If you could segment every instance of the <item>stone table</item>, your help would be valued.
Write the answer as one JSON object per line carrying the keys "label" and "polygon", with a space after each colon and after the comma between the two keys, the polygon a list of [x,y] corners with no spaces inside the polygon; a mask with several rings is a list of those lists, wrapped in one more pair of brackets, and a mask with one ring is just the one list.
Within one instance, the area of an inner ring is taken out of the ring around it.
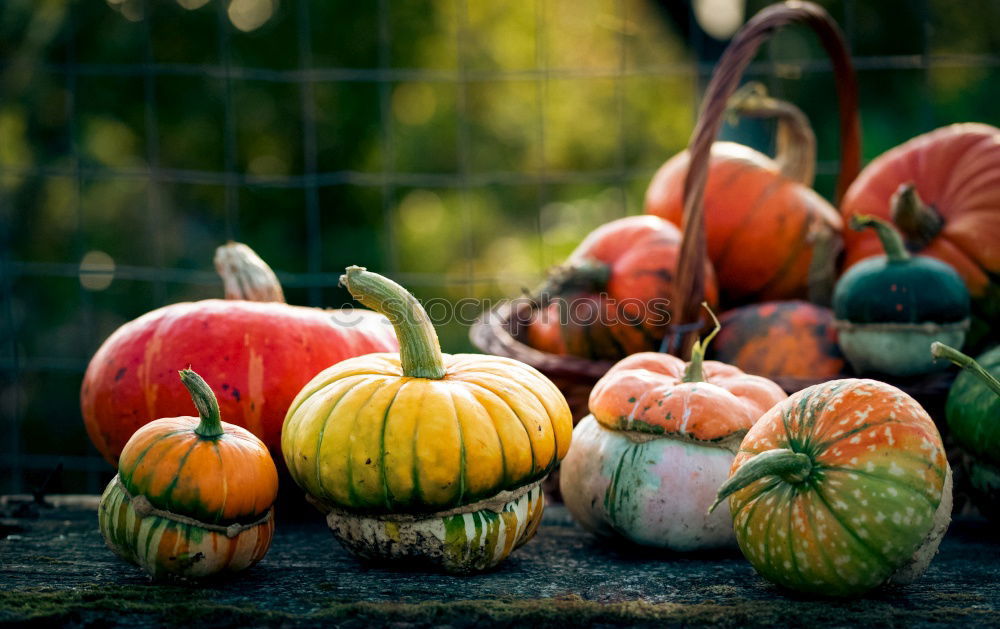
{"label": "stone table", "polygon": [[737,551],[692,557],[602,545],[579,528],[560,505],[548,507],[537,537],[493,571],[469,577],[414,571],[397,571],[358,562],[335,543],[318,514],[295,521],[280,518],[272,550],[261,563],[233,579],[197,584],[151,582],[140,570],[117,559],[104,545],[96,525],[96,497],[50,497],[48,507],[11,496],[0,502],[0,624],[99,626],[157,626],[165,624],[264,626],[311,626],[319,623],[360,627],[389,624],[401,626],[594,625],[679,625],[683,624],[849,626],[1000,626],[1000,531],[984,519],[964,517],[954,522],[929,572],[915,585],[883,589],[859,600],[834,601],[796,596],[771,585],[758,576]]}

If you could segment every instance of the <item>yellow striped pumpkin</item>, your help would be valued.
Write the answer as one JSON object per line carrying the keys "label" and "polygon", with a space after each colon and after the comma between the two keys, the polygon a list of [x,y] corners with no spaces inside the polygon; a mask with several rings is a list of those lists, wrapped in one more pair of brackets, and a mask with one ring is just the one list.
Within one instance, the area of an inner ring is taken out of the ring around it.
{"label": "yellow striped pumpkin", "polygon": [[555,385],[533,368],[511,359],[491,356],[442,354],[430,319],[415,298],[395,282],[359,267],[350,267],[341,279],[357,300],[390,318],[400,340],[400,354],[372,354],[342,361],[316,376],[293,401],[283,427],[282,446],[285,462],[294,480],[328,516],[330,527],[347,548],[366,558],[422,558],[451,571],[469,571],[493,566],[532,534],[542,510],[542,497],[536,486],[568,451],[572,428],[570,409]]}

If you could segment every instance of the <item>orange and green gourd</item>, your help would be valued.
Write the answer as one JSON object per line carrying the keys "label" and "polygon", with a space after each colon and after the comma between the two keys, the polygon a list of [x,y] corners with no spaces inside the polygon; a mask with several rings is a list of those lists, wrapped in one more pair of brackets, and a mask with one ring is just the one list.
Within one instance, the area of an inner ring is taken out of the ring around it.
{"label": "orange and green gourd", "polygon": [[182,370],[180,376],[200,415],[158,419],[140,428],[125,445],[120,458],[119,472],[102,495],[99,511],[99,527],[109,547],[121,557],[144,568],[151,576],[205,577],[219,573],[240,571],[261,560],[269,549],[274,530],[273,505],[278,489],[277,471],[264,443],[246,429],[221,421],[218,403],[209,385],[192,370]]}
{"label": "orange and green gourd", "polygon": [[719,488],[716,506],[728,498],[739,548],[760,574],[772,582],[791,589],[816,594],[842,597],[859,595],[889,581],[906,583],[924,573],[951,519],[951,474],[939,433],[926,411],[905,392],[876,380],[842,379],[815,385],[798,392],[765,413],[745,437],[733,463],[730,479]]}
{"label": "orange and green gourd", "polygon": [[738,444],[757,419],[768,409],[787,396],[777,384],[761,377],[749,375],[730,365],[704,359],[705,349],[715,332],[693,346],[690,363],[668,354],[649,352],[632,355],[613,366],[595,386],[590,397],[590,414],[575,427],[572,448],[560,468],[560,490],[570,514],[587,530],[602,537],[621,537],[638,544],[680,551],[690,551],[735,545],[728,512],[706,513],[720,484],[726,480]]}
{"label": "orange and green gourd", "polygon": [[965,462],[968,477],[974,491],[975,503],[983,513],[996,521],[1000,521],[1000,347],[995,347],[974,359],[946,345],[934,343],[930,349],[936,358],[946,358],[963,369],[954,382],[949,392],[946,405],[946,415],[949,428],[953,437],[969,455]]}
{"label": "orange and green gourd", "polygon": [[544,506],[540,483],[569,449],[572,427],[570,411],[558,389],[538,371],[513,359],[492,356],[442,353],[432,323],[418,301],[397,283],[359,267],[349,267],[341,281],[358,301],[388,316],[400,341],[400,353],[378,353],[345,360],[318,374],[296,397],[287,414],[282,435],[282,450],[291,476],[328,516],[326,520],[344,546],[367,558],[422,560],[460,573],[492,566],[533,535]]}
{"label": "orange and green gourd", "polygon": [[912,256],[907,250],[898,231],[889,223],[876,217],[853,215],[850,226],[856,230],[871,228],[877,232],[885,250],[885,256],[867,258],[851,267],[838,281],[834,290],[833,307],[839,334],[839,344],[845,356],[859,374],[880,373],[898,376],[909,376],[941,369],[944,365],[933,360],[928,351],[931,342],[937,341],[961,347],[969,325],[970,297],[962,278],[948,264],[926,256]]}

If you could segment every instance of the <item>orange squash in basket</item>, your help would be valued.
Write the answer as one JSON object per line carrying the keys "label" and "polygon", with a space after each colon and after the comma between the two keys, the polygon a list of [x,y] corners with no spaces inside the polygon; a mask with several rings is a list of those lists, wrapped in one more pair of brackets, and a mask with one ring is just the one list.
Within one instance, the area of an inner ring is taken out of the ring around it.
{"label": "orange squash in basket", "polygon": [[[827,299],[834,275],[842,222],[836,210],[812,189],[815,161],[815,137],[804,114],[791,104],[768,97],[757,84],[750,84],[735,94],[728,104],[729,110],[743,116],[778,117],[777,156],[772,159],[746,146],[730,142],[716,142],[712,147],[704,204],[708,256],[716,270],[724,305],[736,305],[769,300],[807,298],[822,300]],[[668,160],[656,173],[646,192],[645,211],[680,225],[682,221],[684,182],[688,170],[689,153],[685,151]]]}
{"label": "orange squash in basket", "polygon": [[[596,359],[616,360],[633,353],[659,349],[672,315],[671,304],[675,301],[674,288],[681,238],[680,230],[669,222],[654,216],[632,216],[610,222],[591,232],[564,263],[537,292],[535,299],[540,305],[526,331],[528,343],[534,347],[550,353]],[[704,289],[707,301],[716,304],[718,293],[711,264],[706,260]]]}

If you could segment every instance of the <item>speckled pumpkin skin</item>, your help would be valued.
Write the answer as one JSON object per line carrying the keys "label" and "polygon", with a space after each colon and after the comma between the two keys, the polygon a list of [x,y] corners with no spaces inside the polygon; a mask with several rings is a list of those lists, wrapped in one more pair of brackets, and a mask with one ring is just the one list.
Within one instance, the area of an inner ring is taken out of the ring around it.
{"label": "speckled pumpkin skin", "polygon": [[231,538],[224,533],[207,530],[196,525],[181,523],[154,515],[140,516],[133,507],[124,488],[113,480],[102,495],[99,511],[99,527],[109,548],[124,560],[138,565],[154,578],[162,578],[168,576],[195,578],[241,571],[255,564],[265,556],[270,546],[274,531],[273,507],[269,518]]}
{"label": "speckled pumpkin skin", "polygon": [[765,578],[788,588],[821,595],[844,596],[858,595],[891,580],[905,581],[920,575],[929,563],[951,518],[951,478],[941,439],[931,419],[915,400],[894,387],[878,381],[846,379],[828,382],[802,390],[768,411],[747,434],[733,464],[733,473],[758,453],[782,448],[806,454],[813,462],[813,470],[803,482],[793,483],[769,475],[732,494],[730,502],[736,536],[742,552]]}
{"label": "speckled pumpkin skin", "polygon": [[545,499],[539,483],[535,483],[528,491],[508,501],[480,509],[447,515],[411,518],[366,516],[340,510],[327,513],[327,522],[336,539],[346,548],[359,557],[376,562],[389,561],[410,562],[458,573],[486,570],[498,564],[512,552],[533,537],[541,520]]}

